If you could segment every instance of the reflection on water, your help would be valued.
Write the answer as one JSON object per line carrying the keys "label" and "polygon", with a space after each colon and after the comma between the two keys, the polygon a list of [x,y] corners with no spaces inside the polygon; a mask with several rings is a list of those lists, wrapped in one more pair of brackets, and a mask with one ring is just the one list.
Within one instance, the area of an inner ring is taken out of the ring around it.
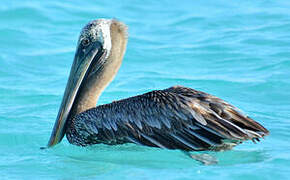
{"label": "reflection on water", "polygon": [[[55,149],[51,150],[49,149],[47,153],[52,153],[58,156],[62,157],[67,158],[66,161],[78,162],[100,163],[100,162],[112,164],[117,164],[121,165],[123,164],[141,167],[152,168],[181,168],[193,166],[198,166],[202,165],[202,164],[191,158],[186,154],[181,151],[177,150],[168,150],[156,148],[147,147],[131,144],[118,145],[114,146],[106,145],[101,144],[90,147],[79,147],[71,145],[58,145]],[[213,157],[219,162],[213,166],[226,166],[243,164],[256,163],[265,161],[268,157],[266,151],[260,150],[261,151],[253,150],[254,151],[246,150],[230,150],[232,151],[212,152],[207,151],[205,152],[191,152],[192,155],[196,155],[205,154]]]}
{"label": "reflection on water", "polygon": [[223,166],[223,165],[227,166],[232,165],[241,164],[256,163],[265,161],[268,157],[266,151],[258,151],[252,150],[254,151],[244,150],[235,150],[231,151],[219,152],[215,154],[219,161],[218,165]]}

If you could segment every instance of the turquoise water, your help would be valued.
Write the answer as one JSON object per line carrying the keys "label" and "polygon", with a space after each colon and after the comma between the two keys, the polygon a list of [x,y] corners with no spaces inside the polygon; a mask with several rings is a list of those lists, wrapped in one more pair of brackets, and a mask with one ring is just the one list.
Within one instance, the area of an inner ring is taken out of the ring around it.
{"label": "turquoise water", "polygon": [[[289,126],[290,108],[290,1],[249,1],[245,0],[235,1],[189,1],[180,0],[175,2],[167,0],[135,1],[131,0],[117,1],[61,1],[53,0],[40,2],[24,0],[18,1],[2,0],[0,8],[0,157],[0,179],[84,179],[240,179],[289,179],[290,157]],[[129,43],[123,64],[116,78],[105,91],[100,100],[99,105],[152,90],[166,88],[177,84],[187,86],[213,94],[234,104],[270,130],[271,135],[257,144],[247,142],[228,152],[211,153],[219,160],[219,165],[205,166],[188,158],[182,152],[143,147],[131,144],[119,146],[97,145],[93,147],[83,148],[71,145],[65,140],[54,148],[40,151],[39,147],[46,145],[52,129],[61,100],[74,54],[76,42],[81,28],[89,21],[98,18],[116,18],[129,25]]]}

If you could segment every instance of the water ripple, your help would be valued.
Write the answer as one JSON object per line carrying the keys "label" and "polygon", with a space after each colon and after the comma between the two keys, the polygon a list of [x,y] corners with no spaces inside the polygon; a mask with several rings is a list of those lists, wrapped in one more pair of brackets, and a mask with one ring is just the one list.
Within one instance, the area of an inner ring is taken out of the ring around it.
{"label": "water ripple", "polygon": [[[290,82],[289,78],[290,70],[290,38],[289,34],[290,24],[289,1],[222,1],[198,1],[183,0],[174,2],[165,0],[140,2],[132,0],[116,1],[70,1],[2,0],[0,8],[0,120],[0,176],[5,179],[35,179],[40,176],[46,179],[165,179],[213,179],[274,179],[287,179],[290,159],[288,137],[290,127],[288,122],[290,111]],[[89,148],[74,147],[65,140],[53,149],[42,150],[38,148],[46,145],[57,114],[73,58],[79,32],[83,25],[89,21],[98,18],[117,18],[129,25],[129,38],[127,51],[119,73],[103,94],[98,104],[106,103],[152,90],[166,88],[178,84],[204,91],[220,97],[242,109],[253,118],[269,128],[271,135],[255,146],[252,142],[242,144],[232,151],[212,153],[221,162],[215,166],[204,166],[188,158],[182,152],[136,146],[131,144],[118,146],[97,145]]]}

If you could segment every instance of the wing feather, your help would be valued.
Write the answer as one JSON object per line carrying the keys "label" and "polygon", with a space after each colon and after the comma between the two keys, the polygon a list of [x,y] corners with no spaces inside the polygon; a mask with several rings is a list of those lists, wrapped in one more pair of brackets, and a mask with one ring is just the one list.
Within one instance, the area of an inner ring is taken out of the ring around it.
{"label": "wing feather", "polygon": [[241,113],[237,108],[214,96],[192,89],[179,86],[175,86],[168,89],[157,91],[153,91],[145,94],[122,100],[113,102],[113,103],[96,107],[78,115],[73,119],[72,124],[73,132],[79,134],[74,136],[79,138],[72,139],[70,134],[68,138],[70,142],[80,145],[98,143],[117,144],[129,142],[137,144],[162,148],[190,150],[196,151],[214,149],[222,149],[226,142],[230,142],[231,146],[245,140],[250,139],[254,140],[268,134],[268,130],[247,116]]}

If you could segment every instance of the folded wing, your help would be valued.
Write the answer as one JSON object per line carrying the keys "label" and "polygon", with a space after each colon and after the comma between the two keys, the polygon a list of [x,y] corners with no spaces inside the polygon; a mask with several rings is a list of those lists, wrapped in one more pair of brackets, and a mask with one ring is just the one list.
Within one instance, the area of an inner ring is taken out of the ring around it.
{"label": "folded wing", "polygon": [[120,144],[129,142],[137,144],[162,148],[199,151],[204,150],[216,150],[229,149],[245,140],[256,140],[268,134],[268,130],[258,123],[242,113],[237,108],[214,96],[192,89],[179,86],[175,86],[164,90],[154,91],[141,95],[97,107],[84,112],[76,116],[72,121],[72,129],[66,134],[71,143],[84,146],[98,143],[113,144]]}

